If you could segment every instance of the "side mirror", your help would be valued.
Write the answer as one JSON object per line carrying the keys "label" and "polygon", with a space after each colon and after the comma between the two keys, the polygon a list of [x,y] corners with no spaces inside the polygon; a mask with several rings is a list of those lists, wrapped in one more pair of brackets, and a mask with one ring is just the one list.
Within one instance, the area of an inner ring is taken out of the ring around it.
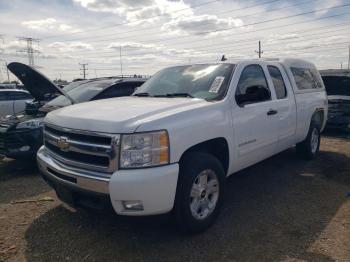
{"label": "side mirror", "polygon": [[253,103],[266,101],[271,99],[271,95],[270,90],[263,86],[257,85],[255,86],[251,86],[246,88],[246,93],[244,94],[236,95],[236,100],[238,104],[238,105],[243,106],[247,104]]}

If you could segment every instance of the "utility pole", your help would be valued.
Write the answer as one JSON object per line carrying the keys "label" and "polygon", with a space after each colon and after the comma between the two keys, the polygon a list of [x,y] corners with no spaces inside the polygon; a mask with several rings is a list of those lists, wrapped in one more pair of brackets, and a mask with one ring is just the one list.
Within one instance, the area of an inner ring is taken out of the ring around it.
{"label": "utility pole", "polygon": [[261,56],[263,53],[263,51],[261,45],[261,41],[259,41],[258,44],[258,49],[259,47],[258,51],[254,51],[257,53],[258,53],[259,58],[261,58]]}
{"label": "utility pole", "polygon": [[7,79],[10,84],[10,79],[9,70],[7,66],[8,65],[6,60],[2,59],[0,59],[2,61],[4,61],[4,64],[6,68],[7,75]]}
{"label": "utility pole", "polygon": [[81,65],[80,71],[81,69],[83,77],[85,80],[86,78],[86,74],[87,76],[86,71],[88,70],[86,66],[89,64],[86,63],[79,63],[79,65]]}
{"label": "utility pole", "polygon": [[120,71],[122,78],[123,76],[123,72],[122,57],[122,48],[120,45]]}
{"label": "utility pole", "polygon": [[341,71],[343,68],[343,62],[341,62]]}
{"label": "utility pole", "polygon": [[35,39],[30,37],[19,37],[17,38],[21,41],[25,41],[26,43],[26,48],[18,51],[21,52],[26,52],[28,57],[29,66],[33,67],[35,66],[34,61],[34,53],[38,53],[40,51],[33,49],[33,43],[37,43],[37,45],[40,41],[39,39]]}
{"label": "utility pole", "polygon": [[7,74],[8,83],[10,83],[9,69],[8,69],[7,65],[8,65],[6,61],[5,62],[5,63]]}
{"label": "utility pole", "polygon": [[350,70],[350,44],[349,46],[349,52],[348,65],[348,70]]}

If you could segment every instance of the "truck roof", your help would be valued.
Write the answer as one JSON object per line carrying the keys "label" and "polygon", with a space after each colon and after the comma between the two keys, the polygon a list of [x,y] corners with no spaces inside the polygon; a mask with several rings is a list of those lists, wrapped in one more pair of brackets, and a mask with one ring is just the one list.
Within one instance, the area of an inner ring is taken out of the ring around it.
{"label": "truck roof", "polygon": [[[260,59],[240,59],[232,60],[232,63],[248,62],[252,62],[253,63],[257,61],[276,62],[287,65],[289,67],[309,68],[316,68],[316,66],[312,63],[306,60],[294,58],[262,58]],[[228,62],[231,62],[229,59]]]}
{"label": "truck roof", "polygon": [[[258,61],[275,62],[283,64],[289,67],[308,68],[317,69],[315,65],[312,63],[306,60],[293,58],[263,58],[261,59],[229,59],[226,61],[222,62],[218,62],[198,63],[199,64],[236,64],[244,62],[249,62],[253,63]],[[179,66],[183,65],[183,66],[187,65],[191,65],[189,64],[180,64]]]}

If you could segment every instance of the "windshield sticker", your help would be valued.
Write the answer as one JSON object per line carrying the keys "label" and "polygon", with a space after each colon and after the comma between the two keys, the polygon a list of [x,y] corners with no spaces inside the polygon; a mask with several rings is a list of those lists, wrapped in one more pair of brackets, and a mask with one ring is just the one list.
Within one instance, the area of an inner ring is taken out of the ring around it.
{"label": "windshield sticker", "polygon": [[217,76],[214,80],[209,90],[210,93],[218,93],[223,82],[225,78],[224,76]]}

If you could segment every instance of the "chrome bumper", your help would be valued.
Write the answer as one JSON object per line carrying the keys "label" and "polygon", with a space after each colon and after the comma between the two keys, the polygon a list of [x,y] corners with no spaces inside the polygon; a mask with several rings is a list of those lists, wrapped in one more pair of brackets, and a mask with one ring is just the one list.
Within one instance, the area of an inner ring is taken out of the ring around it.
{"label": "chrome bumper", "polygon": [[109,194],[109,184],[110,178],[104,173],[91,172],[87,173],[86,171],[82,170],[75,169],[69,168],[58,162],[53,159],[50,155],[46,153],[44,147],[41,147],[37,154],[37,160],[39,168],[43,175],[50,179],[60,183],[77,189],[81,189],[105,194]]}

